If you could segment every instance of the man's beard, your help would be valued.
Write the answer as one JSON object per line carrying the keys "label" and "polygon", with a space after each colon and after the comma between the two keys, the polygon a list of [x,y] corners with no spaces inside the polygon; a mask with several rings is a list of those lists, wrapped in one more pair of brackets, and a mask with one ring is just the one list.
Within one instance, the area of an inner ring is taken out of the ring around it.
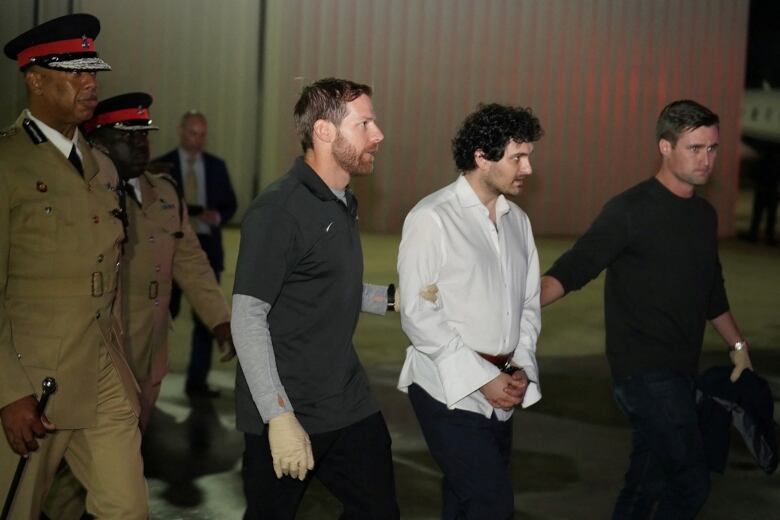
{"label": "man's beard", "polygon": [[339,133],[334,141],[332,149],[334,159],[339,166],[351,175],[367,175],[373,172],[373,159],[364,160],[363,155],[367,150],[359,151],[354,147]]}

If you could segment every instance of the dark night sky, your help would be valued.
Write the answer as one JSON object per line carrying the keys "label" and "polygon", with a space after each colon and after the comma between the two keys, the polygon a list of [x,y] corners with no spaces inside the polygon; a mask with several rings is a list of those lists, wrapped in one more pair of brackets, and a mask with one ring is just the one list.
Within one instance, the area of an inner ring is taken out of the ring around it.
{"label": "dark night sky", "polygon": [[750,12],[745,87],[750,88],[756,88],[761,87],[763,81],[767,79],[774,89],[780,89],[780,1],[774,0],[751,0]]}

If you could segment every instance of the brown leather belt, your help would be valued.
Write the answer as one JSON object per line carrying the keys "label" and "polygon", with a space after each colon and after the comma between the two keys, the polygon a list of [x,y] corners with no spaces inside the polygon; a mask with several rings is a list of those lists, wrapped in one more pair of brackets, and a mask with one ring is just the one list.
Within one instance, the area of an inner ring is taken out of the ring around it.
{"label": "brown leather belt", "polygon": [[477,352],[479,356],[486,360],[500,369],[503,369],[511,358],[512,355],[510,354],[495,356],[478,352]]}

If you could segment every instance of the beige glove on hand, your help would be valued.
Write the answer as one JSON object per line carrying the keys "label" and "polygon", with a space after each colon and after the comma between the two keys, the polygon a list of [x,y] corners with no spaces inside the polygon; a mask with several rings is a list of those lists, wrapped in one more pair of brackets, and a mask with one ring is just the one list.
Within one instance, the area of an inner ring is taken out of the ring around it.
{"label": "beige glove on hand", "polygon": [[308,470],[312,470],[314,466],[314,460],[309,437],[298,421],[293,412],[286,412],[271,419],[268,425],[269,430],[268,437],[274,468],[277,478],[282,478],[283,475],[288,475],[293,478],[304,480]]}
{"label": "beige glove on hand", "polygon": [[753,370],[752,364],[748,352],[748,348],[743,348],[740,350],[734,350],[729,352],[729,356],[734,366],[730,378],[731,382],[734,383],[738,380],[744,370],[747,369]]}

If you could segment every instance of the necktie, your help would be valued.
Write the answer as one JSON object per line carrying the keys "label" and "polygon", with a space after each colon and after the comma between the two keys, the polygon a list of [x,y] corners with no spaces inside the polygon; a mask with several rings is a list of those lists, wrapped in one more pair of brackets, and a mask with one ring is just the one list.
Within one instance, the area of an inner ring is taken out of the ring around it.
{"label": "necktie", "polygon": [[187,157],[187,164],[186,175],[184,181],[184,197],[188,204],[194,205],[198,205],[198,181],[196,175],[194,166],[195,162],[195,157]]}
{"label": "necktie", "polygon": [[[186,172],[184,180],[184,198],[188,206],[200,206],[198,190],[198,181],[194,167],[196,158],[188,156],[187,159]],[[190,216],[190,225],[197,234],[209,234],[209,228],[195,216]]]}
{"label": "necktie", "polygon": [[76,169],[83,178],[83,166],[81,161],[77,153],[75,145],[73,146],[70,153],[68,159]]}

